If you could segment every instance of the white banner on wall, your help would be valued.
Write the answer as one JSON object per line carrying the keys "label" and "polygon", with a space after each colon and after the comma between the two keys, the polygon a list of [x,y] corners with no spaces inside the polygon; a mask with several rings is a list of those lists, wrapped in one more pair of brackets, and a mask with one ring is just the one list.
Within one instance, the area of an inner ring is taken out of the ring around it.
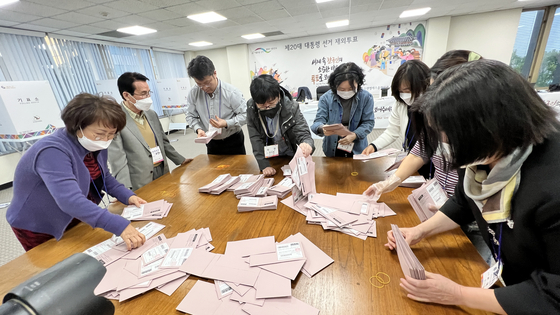
{"label": "white banner on wall", "polygon": [[0,83],[0,140],[27,141],[37,139],[43,136],[51,133],[57,128],[65,127],[60,117],[60,109],[50,85],[49,81],[5,81]]}
{"label": "white banner on wall", "polygon": [[159,96],[162,108],[165,109],[174,109],[179,108],[186,107],[188,95],[191,88],[190,86],[190,82],[188,78],[178,78],[174,79],[162,79],[156,81],[156,87],[158,91]]}
{"label": "white banner on wall", "polygon": [[[96,82],[96,86],[97,92],[103,95],[110,96],[115,99],[117,103],[121,104],[123,100],[121,95],[120,94],[117,83],[117,79],[110,79],[108,80],[97,80]],[[151,109],[153,110],[154,106],[152,103]]]}
{"label": "white banner on wall", "polygon": [[328,84],[328,76],[338,65],[348,62],[354,62],[363,69],[366,75],[366,85],[371,86],[390,86],[394,74],[400,65],[407,60],[422,58],[425,35],[425,22],[414,22],[367,29],[320,35],[276,41],[248,45],[251,71],[251,77],[262,74],[269,74],[273,76],[293,93],[297,93],[297,88],[303,86],[309,87],[315,97],[316,87]]}
{"label": "white banner on wall", "polygon": [[538,93],[547,105],[552,107],[557,113],[557,116],[560,120],[560,92],[554,92],[550,93]]}
{"label": "white banner on wall", "polygon": [[111,79],[109,80],[97,80],[96,82],[96,86],[97,92],[103,95],[109,96],[113,97],[116,101],[120,103],[122,100],[122,98],[118,89],[117,83],[117,79]]}

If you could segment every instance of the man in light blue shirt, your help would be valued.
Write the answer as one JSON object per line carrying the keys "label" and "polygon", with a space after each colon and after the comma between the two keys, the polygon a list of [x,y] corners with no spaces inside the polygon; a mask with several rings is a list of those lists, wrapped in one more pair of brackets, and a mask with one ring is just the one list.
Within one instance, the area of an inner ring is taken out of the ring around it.
{"label": "man in light blue shirt", "polygon": [[246,102],[241,92],[233,86],[217,78],[215,67],[210,59],[200,55],[190,61],[187,68],[189,77],[193,78],[196,84],[191,90],[187,102],[186,122],[196,132],[198,137],[204,137],[211,128],[222,129],[221,134],[213,138],[207,145],[207,153],[218,155],[245,155],[244,136],[241,128],[246,122]]}

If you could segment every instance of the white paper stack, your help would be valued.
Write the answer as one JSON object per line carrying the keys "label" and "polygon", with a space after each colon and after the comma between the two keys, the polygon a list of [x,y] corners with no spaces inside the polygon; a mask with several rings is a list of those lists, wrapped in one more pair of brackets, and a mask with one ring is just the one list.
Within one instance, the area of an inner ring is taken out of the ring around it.
{"label": "white paper stack", "polygon": [[201,137],[195,138],[195,143],[201,143],[208,144],[212,139],[220,134],[219,130],[215,129],[207,132],[205,137]]}
{"label": "white paper stack", "polygon": [[331,230],[338,231],[357,238],[364,240],[368,237],[377,237],[375,218],[396,215],[385,203],[377,203],[361,195],[339,193],[335,196],[326,194],[309,194],[307,198],[296,192],[291,196],[281,202],[305,216],[308,224],[314,224],[321,225],[324,230]]}
{"label": "white paper stack", "polygon": [[353,155],[353,159],[358,160],[368,160],[383,157],[400,152],[400,150],[392,148],[388,148],[390,149],[386,149],[375,152],[368,155],[361,154]]}
{"label": "white paper stack", "polygon": [[230,187],[236,184],[241,180],[240,176],[232,176],[229,180],[219,186],[214,188],[210,190],[210,194],[217,195],[218,195],[225,191]]}
{"label": "white paper stack", "polygon": [[141,207],[132,206],[128,206],[123,209],[122,216],[127,219],[131,221],[152,220],[159,219],[163,218],[167,216],[173,204],[162,199],[160,200],[140,205]]}
{"label": "white paper stack", "polygon": [[417,176],[410,176],[402,182],[399,186],[400,187],[417,188],[421,186],[426,183],[426,179],[423,176],[419,175]]}
{"label": "white paper stack", "polygon": [[422,280],[426,280],[424,268],[412,251],[410,247],[404,238],[397,225],[391,224],[392,229],[393,233],[396,243],[396,249],[400,264],[404,274],[409,276],[415,279]]}
{"label": "white paper stack", "polygon": [[[170,296],[190,275],[179,269],[188,258],[194,250],[211,251],[214,247],[209,243],[212,239],[209,229],[192,230],[184,233],[179,233],[176,237],[168,239],[162,234],[152,237],[164,227],[160,225],[150,227],[151,233],[146,235],[147,240],[141,247],[128,251],[120,245],[107,246],[111,239],[84,251],[89,255],[94,257],[104,263],[107,271],[104,277],[94,291],[95,295],[101,295],[111,299],[115,299],[121,302],[151,290],[156,289]],[[111,261],[107,263],[109,257]]]}
{"label": "white paper stack", "polygon": [[426,183],[419,188],[411,192],[413,193],[407,197],[411,205],[418,216],[421,222],[423,222],[432,217],[437,211],[430,210],[430,205],[434,206],[439,209],[448,199],[447,195],[440,185],[436,179],[431,179]]}
{"label": "white paper stack", "polygon": [[271,187],[267,190],[267,194],[270,195],[274,195],[278,196],[278,198],[282,199],[291,192],[292,188],[295,184],[290,177],[286,177],[276,185]]}
{"label": "white paper stack", "polygon": [[278,196],[269,196],[267,197],[242,197],[238,205],[238,212],[248,212],[256,210],[276,210],[278,203]]}
{"label": "white paper stack", "polygon": [[206,185],[199,188],[199,192],[204,193],[209,193],[214,189],[224,184],[230,180],[232,175],[228,174],[223,174],[221,175],[220,175],[210,183]]}
{"label": "white paper stack", "polygon": [[214,284],[199,280],[180,303],[176,310],[194,315],[213,314],[217,315],[226,314],[247,314],[251,315],[278,314],[319,315],[319,310],[291,296],[292,292],[292,283],[301,271],[310,278],[334,262],[332,259],[300,233],[287,238],[280,243],[276,243],[273,236],[237,241],[227,243],[225,254],[214,254],[196,249],[181,267],[181,271],[203,278],[214,280]]}
{"label": "white paper stack", "polygon": [[237,177],[239,177],[239,181],[226,189],[228,191],[233,191],[243,184],[247,182],[248,181],[254,181],[260,175],[246,174],[241,174]]}
{"label": "white paper stack", "polygon": [[263,183],[261,187],[258,189],[254,195],[256,197],[264,197],[268,195],[268,189],[274,185],[274,178],[265,178]]}
{"label": "white paper stack", "polygon": [[264,175],[260,174],[262,175],[256,175],[241,185],[237,187],[234,191],[234,193],[238,199],[244,196],[254,196],[260,187],[263,185],[264,181]]}

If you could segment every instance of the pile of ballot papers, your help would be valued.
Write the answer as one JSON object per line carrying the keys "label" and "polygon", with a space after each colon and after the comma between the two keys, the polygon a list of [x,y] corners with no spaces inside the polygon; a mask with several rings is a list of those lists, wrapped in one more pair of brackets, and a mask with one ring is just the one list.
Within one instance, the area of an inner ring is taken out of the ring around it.
{"label": "pile of ballot papers", "polygon": [[397,225],[391,224],[393,235],[396,242],[396,249],[400,264],[404,274],[415,279],[420,280],[426,280],[424,267],[422,265],[414,254],[401,232]]}
{"label": "pile of ballot papers", "polygon": [[293,188],[293,192],[296,191],[300,194],[305,198],[309,193],[316,193],[315,176],[315,164],[311,156],[304,157],[302,150],[298,146],[298,148],[292,159],[289,164],[291,171],[291,179],[295,184]]}
{"label": "pile of ballot papers", "polygon": [[196,249],[179,269],[183,272],[203,278],[214,280],[214,284],[198,280],[176,309],[193,315],[214,314],[247,314],[251,315],[270,314],[290,314],[315,315],[319,314],[319,310],[299,300],[292,296],[292,281],[296,279],[300,271],[310,278],[333,262],[331,258],[299,232],[287,238],[280,243],[276,243],[273,236],[237,241],[227,243],[225,254],[215,254]]}
{"label": "pile of ballot papers", "polygon": [[381,150],[375,152],[368,155],[361,154],[357,154],[353,155],[353,159],[358,160],[363,160],[365,161],[386,156],[398,153],[400,150],[392,148]]}
{"label": "pile of ballot papers", "polygon": [[412,194],[407,197],[411,205],[418,216],[421,222],[423,222],[432,217],[437,211],[432,211],[429,206],[433,206],[439,209],[448,199],[446,192],[442,188],[439,183],[436,179],[432,179],[427,182],[417,189],[412,191]]}
{"label": "pile of ballot papers", "polygon": [[199,137],[195,138],[195,143],[202,143],[207,144],[215,137],[221,134],[221,128],[219,129],[213,129],[206,132],[206,136],[202,137]]}
{"label": "pile of ballot papers", "polygon": [[236,183],[240,180],[239,177],[232,177],[229,173],[220,175],[210,183],[206,185],[199,188],[199,192],[204,193],[209,193],[220,194],[228,188]]}
{"label": "pile of ballot papers", "polygon": [[325,194],[310,194],[307,199],[301,198],[297,201],[298,196],[294,194],[281,202],[305,216],[308,224],[314,224],[321,225],[324,230],[329,230],[338,231],[357,238],[364,240],[368,237],[377,237],[375,218],[397,215],[384,203],[378,203],[362,195],[338,193],[336,196]]}
{"label": "pile of ballot papers", "polygon": [[283,313],[292,314],[296,310],[301,314],[318,314],[319,310],[297,299],[292,296],[292,283],[301,271],[310,278],[332,263],[333,259],[300,233],[290,236],[278,244],[273,236],[228,242],[224,254],[209,253],[215,248],[210,244],[212,237],[208,228],[188,231],[169,239],[163,234],[157,235],[165,226],[151,222],[138,230],[146,236],[147,241],[138,248],[128,251],[120,237],[113,237],[83,252],[100,261],[108,270],[93,293],[122,302],[154,289],[171,296],[190,275],[213,280],[214,284],[199,280],[176,309],[193,315],[212,314],[235,314],[233,310],[243,311],[250,315]]}
{"label": "pile of ballot papers", "polygon": [[155,235],[165,226],[152,222],[138,230],[146,236],[147,241],[141,246],[128,252],[124,244],[117,245],[118,241],[114,238],[86,250],[85,253],[97,259],[105,265],[107,271],[104,277],[94,291],[95,295],[101,295],[110,299],[115,299],[121,302],[151,290],[156,289],[170,296],[187,278],[188,274],[178,269],[195,250],[211,251],[214,247],[209,243],[212,239],[208,228],[179,233],[173,238],[166,238],[164,234]]}
{"label": "pile of ballot papers", "polygon": [[150,220],[161,219],[167,216],[173,204],[166,201],[164,199],[144,204],[139,207],[133,206],[128,206],[123,209],[121,216],[131,221]]}
{"label": "pile of ballot papers", "polygon": [[253,175],[243,183],[235,187],[233,191],[237,199],[241,199],[243,196],[250,197],[256,196],[259,192],[260,195],[266,195],[266,190],[273,185],[275,179],[271,178],[264,179],[264,175]]}
{"label": "pile of ballot papers", "polygon": [[267,194],[270,195],[274,195],[281,199],[285,198],[292,190],[292,188],[295,184],[291,179],[290,177],[286,177],[276,185],[271,187],[267,190]]}
{"label": "pile of ballot papers", "polygon": [[233,191],[238,199],[245,196],[254,197],[262,197],[267,196],[267,190],[274,185],[274,178],[264,178],[264,175],[242,174],[238,176],[231,176],[229,173],[220,175],[210,183],[199,188],[199,192],[218,195],[226,191]]}
{"label": "pile of ballot papers", "polygon": [[266,197],[241,197],[240,201],[238,204],[238,212],[248,212],[258,210],[276,210],[278,203],[278,196],[268,196]]}

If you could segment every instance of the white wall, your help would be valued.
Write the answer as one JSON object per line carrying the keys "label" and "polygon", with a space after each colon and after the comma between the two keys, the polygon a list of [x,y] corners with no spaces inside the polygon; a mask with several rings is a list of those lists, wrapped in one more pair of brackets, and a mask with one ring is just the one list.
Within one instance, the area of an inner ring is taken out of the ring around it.
{"label": "white wall", "polygon": [[[249,56],[247,44],[241,44],[222,48],[185,53],[185,59],[187,64],[193,58],[199,55],[203,55],[211,59],[216,69],[218,77],[222,80],[235,86],[241,91],[246,99],[250,99],[250,92],[249,88],[250,84],[249,61]],[[190,83],[194,84],[194,80]]]}
{"label": "white wall", "polygon": [[447,50],[450,26],[451,22],[451,16],[443,16],[445,17],[432,18],[427,21],[426,34],[425,48],[423,54],[423,61],[428,67],[432,67],[439,57],[443,55]]}
{"label": "white wall", "polygon": [[205,50],[195,52],[195,57],[199,55],[203,55],[211,59],[214,65],[217,72],[217,76],[222,80],[226,82],[231,83],[230,72],[227,52],[227,48],[217,48],[219,49]]}
{"label": "white wall", "polygon": [[248,45],[246,44],[238,45],[226,47],[230,74],[231,84],[238,88],[243,94],[246,99],[250,99],[250,91],[249,87],[251,82],[249,70],[249,58]]}
{"label": "white wall", "polygon": [[447,46],[447,50],[464,49],[475,51],[485,58],[498,60],[503,62],[509,64],[515,41],[522,9],[516,9],[469,15],[452,17],[449,30],[449,36]]}

